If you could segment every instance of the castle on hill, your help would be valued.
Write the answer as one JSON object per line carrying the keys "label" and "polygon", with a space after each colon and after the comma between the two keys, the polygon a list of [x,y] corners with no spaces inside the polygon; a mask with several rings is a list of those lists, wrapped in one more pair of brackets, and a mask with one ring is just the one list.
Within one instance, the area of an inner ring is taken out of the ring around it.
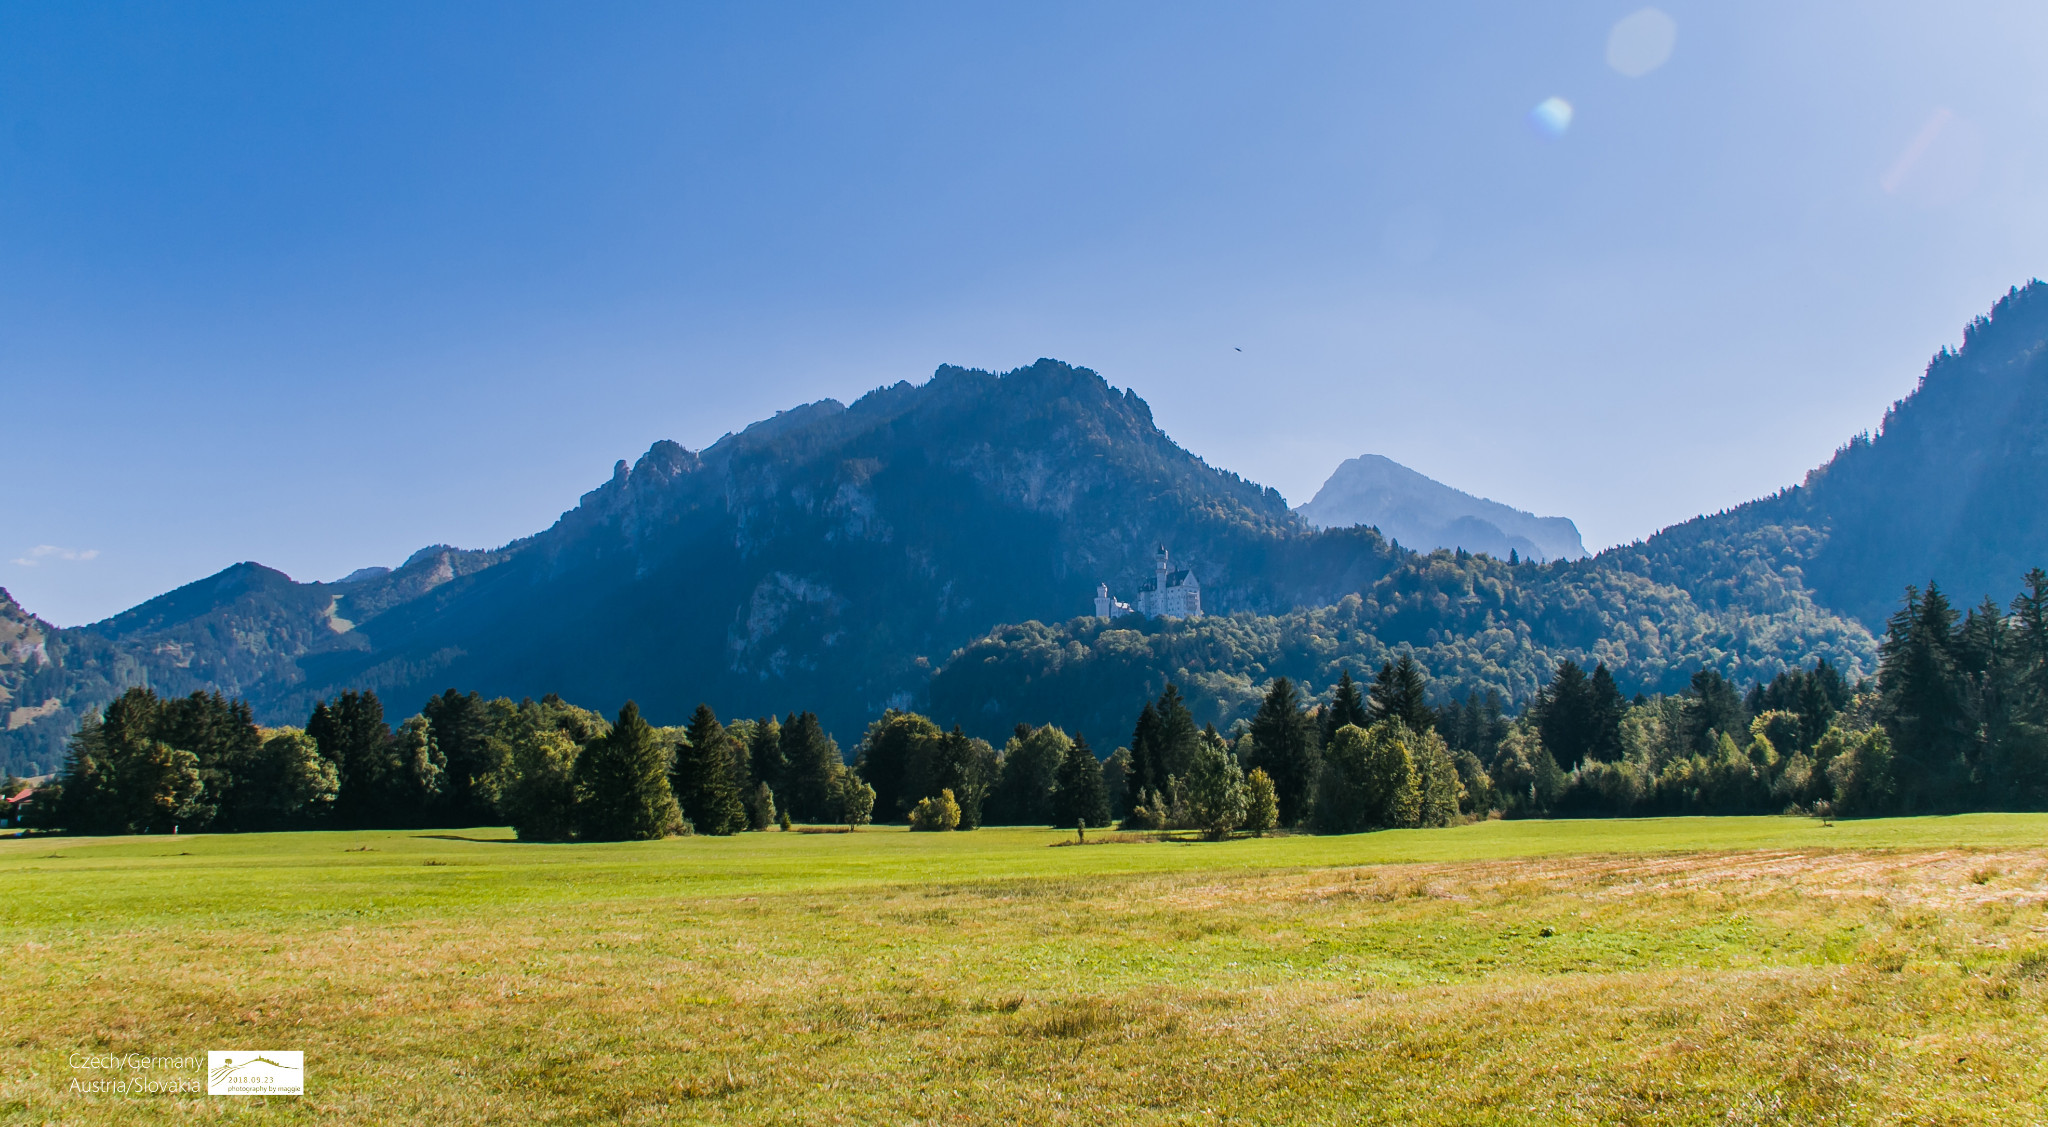
{"label": "castle on hill", "polygon": [[1157,552],[1153,579],[1139,588],[1134,606],[1115,599],[1110,593],[1106,583],[1100,583],[1094,599],[1096,617],[1114,618],[1133,613],[1156,617],[1198,618],[1202,616],[1200,585],[1189,569],[1172,569],[1167,548],[1162,545]]}

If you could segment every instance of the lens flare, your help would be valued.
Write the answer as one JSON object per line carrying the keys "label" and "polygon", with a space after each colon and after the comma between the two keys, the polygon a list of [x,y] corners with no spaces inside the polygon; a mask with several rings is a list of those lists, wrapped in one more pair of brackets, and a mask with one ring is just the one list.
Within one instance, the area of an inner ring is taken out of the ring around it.
{"label": "lens flare", "polygon": [[1560,97],[1553,96],[1542,101],[1530,111],[1530,118],[1539,130],[1552,137],[1561,137],[1570,126],[1573,116],[1573,108],[1569,102]]}
{"label": "lens flare", "polygon": [[1662,66],[1669,58],[1675,44],[1677,29],[1673,17],[1654,7],[1639,10],[1617,22],[1611,29],[1606,48],[1606,60],[1609,66],[1622,75],[1633,78],[1641,77]]}

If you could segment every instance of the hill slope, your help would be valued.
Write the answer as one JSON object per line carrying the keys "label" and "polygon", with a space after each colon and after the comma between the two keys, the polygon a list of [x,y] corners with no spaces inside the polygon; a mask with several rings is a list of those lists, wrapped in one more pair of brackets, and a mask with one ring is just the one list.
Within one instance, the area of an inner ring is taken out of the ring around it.
{"label": "hill slope", "polygon": [[[675,722],[699,699],[732,716],[813,707],[845,738],[886,705],[930,705],[939,718],[1000,736],[1014,720],[1067,719],[1093,734],[1171,676],[1204,687],[1224,716],[1282,671],[1322,688],[1341,666],[1363,670],[1397,646],[1416,648],[1447,690],[1490,687],[1524,700],[1560,656],[1608,663],[1628,688],[1671,689],[1702,665],[1746,680],[1824,656],[1853,672],[1872,667],[1872,635],[1907,583],[1937,578],[1961,601],[2008,596],[2048,550],[2048,286],[2013,290],[1889,412],[1875,438],[1858,437],[1798,487],[1585,559],[1509,565],[1484,553],[1402,551],[1367,527],[1314,531],[1275,493],[1208,465],[1157,430],[1145,402],[1087,370],[1047,360],[1005,375],[945,367],[924,385],[880,388],[848,407],[829,400],[787,411],[698,451],[659,442],[543,532],[492,551],[426,548],[395,570],[306,585],[243,563],[87,628],[59,631],[0,598],[0,766],[49,765],[78,718],[127,684],[247,695],[269,722],[302,721],[313,700],[350,687],[375,688],[401,710],[450,685],[518,696],[552,691],[600,707],[636,697],[658,721]],[[1199,576],[1212,618],[1190,623],[1077,620],[1098,581],[1130,591],[1162,543]]]}
{"label": "hill slope", "polygon": [[1575,524],[1565,517],[1543,517],[1465,493],[1379,455],[1367,454],[1346,461],[1336,469],[1311,501],[1295,509],[1310,525],[1324,529],[1368,524],[1404,546],[1424,552],[1445,548],[1487,553],[1505,559],[1512,553],[1538,560],[1583,558],[1587,553]]}
{"label": "hill slope", "polygon": [[[841,735],[852,735],[880,708],[922,700],[932,664],[999,622],[1061,617],[1087,607],[1097,581],[1133,588],[1161,543],[1200,573],[1211,606],[1260,611],[1333,600],[1389,571],[1396,553],[1369,530],[1311,536],[1278,494],[1207,465],[1160,433],[1145,402],[1088,370],[1046,360],[1003,376],[946,366],[924,385],[881,388],[848,407],[829,400],[782,413],[699,452],[661,441],[542,533],[487,553],[428,548],[396,570],[333,584],[301,584],[254,564],[239,565],[73,634],[131,657],[133,677],[174,693],[207,687],[250,697],[270,721],[302,720],[314,700],[348,687],[372,687],[405,708],[451,684],[515,696],[553,691],[607,707],[636,697],[657,720],[681,720],[699,699],[729,715],[814,707]],[[82,709],[106,697],[111,681],[101,677],[62,695]]]}

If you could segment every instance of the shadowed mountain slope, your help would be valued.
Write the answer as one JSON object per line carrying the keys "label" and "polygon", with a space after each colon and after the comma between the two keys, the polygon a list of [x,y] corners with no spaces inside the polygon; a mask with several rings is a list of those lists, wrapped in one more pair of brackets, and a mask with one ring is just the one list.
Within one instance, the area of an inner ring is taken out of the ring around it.
{"label": "shadowed mountain slope", "polygon": [[[1414,649],[1445,692],[1491,688],[1525,701],[1559,658],[1607,663],[1627,689],[1674,689],[1701,666],[1747,681],[1825,656],[1851,674],[1873,668],[1873,636],[1907,584],[1937,579],[1961,602],[2011,595],[2026,568],[2048,562],[2048,288],[2036,283],[2012,292],[1930,365],[1918,389],[1797,487],[1584,559],[1510,565],[1485,553],[1404,551],[1367,527],[1313,531],[1276,493],[1206,464],[1158,430],[1144,401],[1088,370],[1046,360],[1004,375],[945,366],[926,384],[882,387],[847,407],[828,399],[779,414],[697,452],[660,441],[541,533],[491,551],[428,547],[391,572],[367,569],[340,583],[300,583],[255,564],[240,564],[85,629],[57,630],[0,596],[0,767],[52,766],[79,719],[127,685],[246,695],[267,722],[302,722],[313,701],[347,688],[373,688],[404,712],[449,685],[518,697],[553,692],[604,709],[635,697],[657,722],[679,722],[700,699],[729,717],[812,707],[845,740],[885,706],[929,706],[939,719],[999,737],[1016,721],[1073,723],[1101,742],[1170,677],[1209,695],[1218,720],[1237,714],[1278,673],[1322,687],[1344,666],[1360,673],[1399,648]],[[1190,622],[1081,619],[1097,582],[1133,591],[1161,544],[1199,577],[1210,618]]]}

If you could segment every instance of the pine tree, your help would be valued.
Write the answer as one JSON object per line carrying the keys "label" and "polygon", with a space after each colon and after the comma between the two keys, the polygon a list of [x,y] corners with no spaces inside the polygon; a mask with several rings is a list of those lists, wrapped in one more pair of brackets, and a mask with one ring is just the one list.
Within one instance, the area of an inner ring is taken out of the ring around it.
{"label": "pine tree", "polygon": [[1586,755],[1595,761],[1612,762],[1620,760],[1624,753],[1621,736],[1621,723],[1626,713],[1627,705],[1605,663],[1599,663],[1587,684],[1586,716],[1588,721]]}
{"label": "pine tree", "polygon": [[1056,826],[1066,828],[1084,824],[1089,827],[1104,827],[1110,824],[1111,814],[1100,765],[1083,737],[1077,736],[1066,742],[1062,759],[1058,766],[1050,804]]}
{"label": "pine tree", "polygon": [[361,827],[389,824],[396,766],[391,728],[384,721],[382,705],[374,692],[343,691],[333,702],[317,702],[305,729],[323,754],[337,769],[341,786],[335,804],[335,817],[344,825]]}
{"label": "pine tree", "polygon": [[1134,788],[1131,781],[1130,752],[1127,747],[1119,747],[1101,763],[1101,772],[1113,819],[1121,819],[1128,813]]}
{"label": "pine tree", "polygon": [[1294,825],[1306,819],[1318,768],[1318,752],[1314,729],[1302,707],[1297,689],[1287,677],[1276,677],[1249,728],[1255,760],[1250,766],[1265,770],[1274,783],[1282,825]]}
{"label": "pine tree", "polygon": [[1936,585],[1931,582],[1924,595],[1909,585],[1901,610],[1893,615],[1880,649],[1881,718],[1890,737],[1892,756],[1889,768],[1897,787],[1897,799],[1909,810],[1945,809],[1956,803],[1973,734],[1955,658],[1956,615]]}
{"label": "pine tree", "polygon": [[461,694],[451,687],[438,697],[430,698],[421,711],[431,727],[433,741],[446,763],[444,794],[444,822],[453,825],[473,825],[489,821],[491,808],[486,780],[499,768],[509,751],[502,736],[495,729],[489,706],[477,692]]}
{"label": "pine tree", "polygon": [[2048,729],[2048,572],[2034,567],[2024,578],[2026,589],[2011,603],[2011,617],[2015,635],[2013,645],[2017,687],[2022,696],[2017,708],[2031,724]]}
{"label": "pine tree", "polygon": [[1347,725],[1366,726],[1370,721],[1364,698],[1346,667],[1341,672],[1330,706],[1322,710],[1321,723],[1321,742],[1327,746],[1337,729]]}
{"label": "pine tree", "polygon": [[[1053,793],[1060,785],[1061,772],[1070,758],[1073,741],[1057,727],[1046,725],[1034,729],[1020,724],[1020,735],[1013,735],[1002,756],[999,779],[988,801],[988,819],[991,824],[1024,825],[1060,824]],[[1105,822],[1091,819],[1090,825],[1101,827]]]}
{"label": "pine tree", "polygon": [[577,797],[576,815],[580,836],[586,840],[649,840],[684,831],[684,821],[668,782],[669,752],[661,737],[642,717],[635,702],[629,701],[622,709],[610,733],[580,754],[575,765]]}
{"label": "pine tree", "polygon": [[1716,751],[1719,736],[1745,733],[1750,722],[1741,694],[1717,671],[1703,668],[1692,675],[1684,704],[1684,714],[1689,744],[1697,754],[1710,755]]}
{"label": "pine tree", "polygon": [[781,724],[771,715],[755,722],[749,749],[752,782],[766,785],[772,789],[782,786],[786,775],[787,765],[781,750]]}
{"label": "pine tree", "polygon": [[876,793],[876,811],[885,822],[904,817],[916,800],[939,789],[932,781],[932,764],[942,732],[929,718],[920,714],[890,709],[879,719],[871,723],[856,753],[855,768]]}
{"label": "pine tree", "polygon": [[1373,720],[1395,720],[1417,733],[1433,729],[1435,715],[1426,702],[1426,677],[1411,655],[1405,651],[1392,663],[1384,663],[1370,692],[1370,715]]}
{"label": "pine tree", "polygon": [[784,809],[798,822],[823,823],[836,821],[839,813],[834,805],[835,785],[846,767],[838,746],[823,729],[816,715],[808,711],[790,715],[781,728],[779,746],[785,766],[783,785],[775,791]]}
{"label": "pine tree", "polygon": [[1141,710],[1135,726],[1130,747],[1130,785],[1132,793],[1156,789],[1164,785],[1165,773],[1160,769],[1157,745],[1159,718],[1153,702],[1148,699]]}
{"label": "pine tree", "polygon": [[1169,682],[1158,700],[1154,748],[1156,755],[1155,767],[1159,773],[1162,786],[1167,777],[1185,777],[1199,743],[1199,731],[1177,685]]}
{"label": "pine tree", "polygon": [[676,748],[670,782],[680,808],[697,833],[724,837],[747,828],[748,822],[738,781],[733,776],[734,753],[731,739],[708,705],[699,703],[688,726],[684,743]]}

